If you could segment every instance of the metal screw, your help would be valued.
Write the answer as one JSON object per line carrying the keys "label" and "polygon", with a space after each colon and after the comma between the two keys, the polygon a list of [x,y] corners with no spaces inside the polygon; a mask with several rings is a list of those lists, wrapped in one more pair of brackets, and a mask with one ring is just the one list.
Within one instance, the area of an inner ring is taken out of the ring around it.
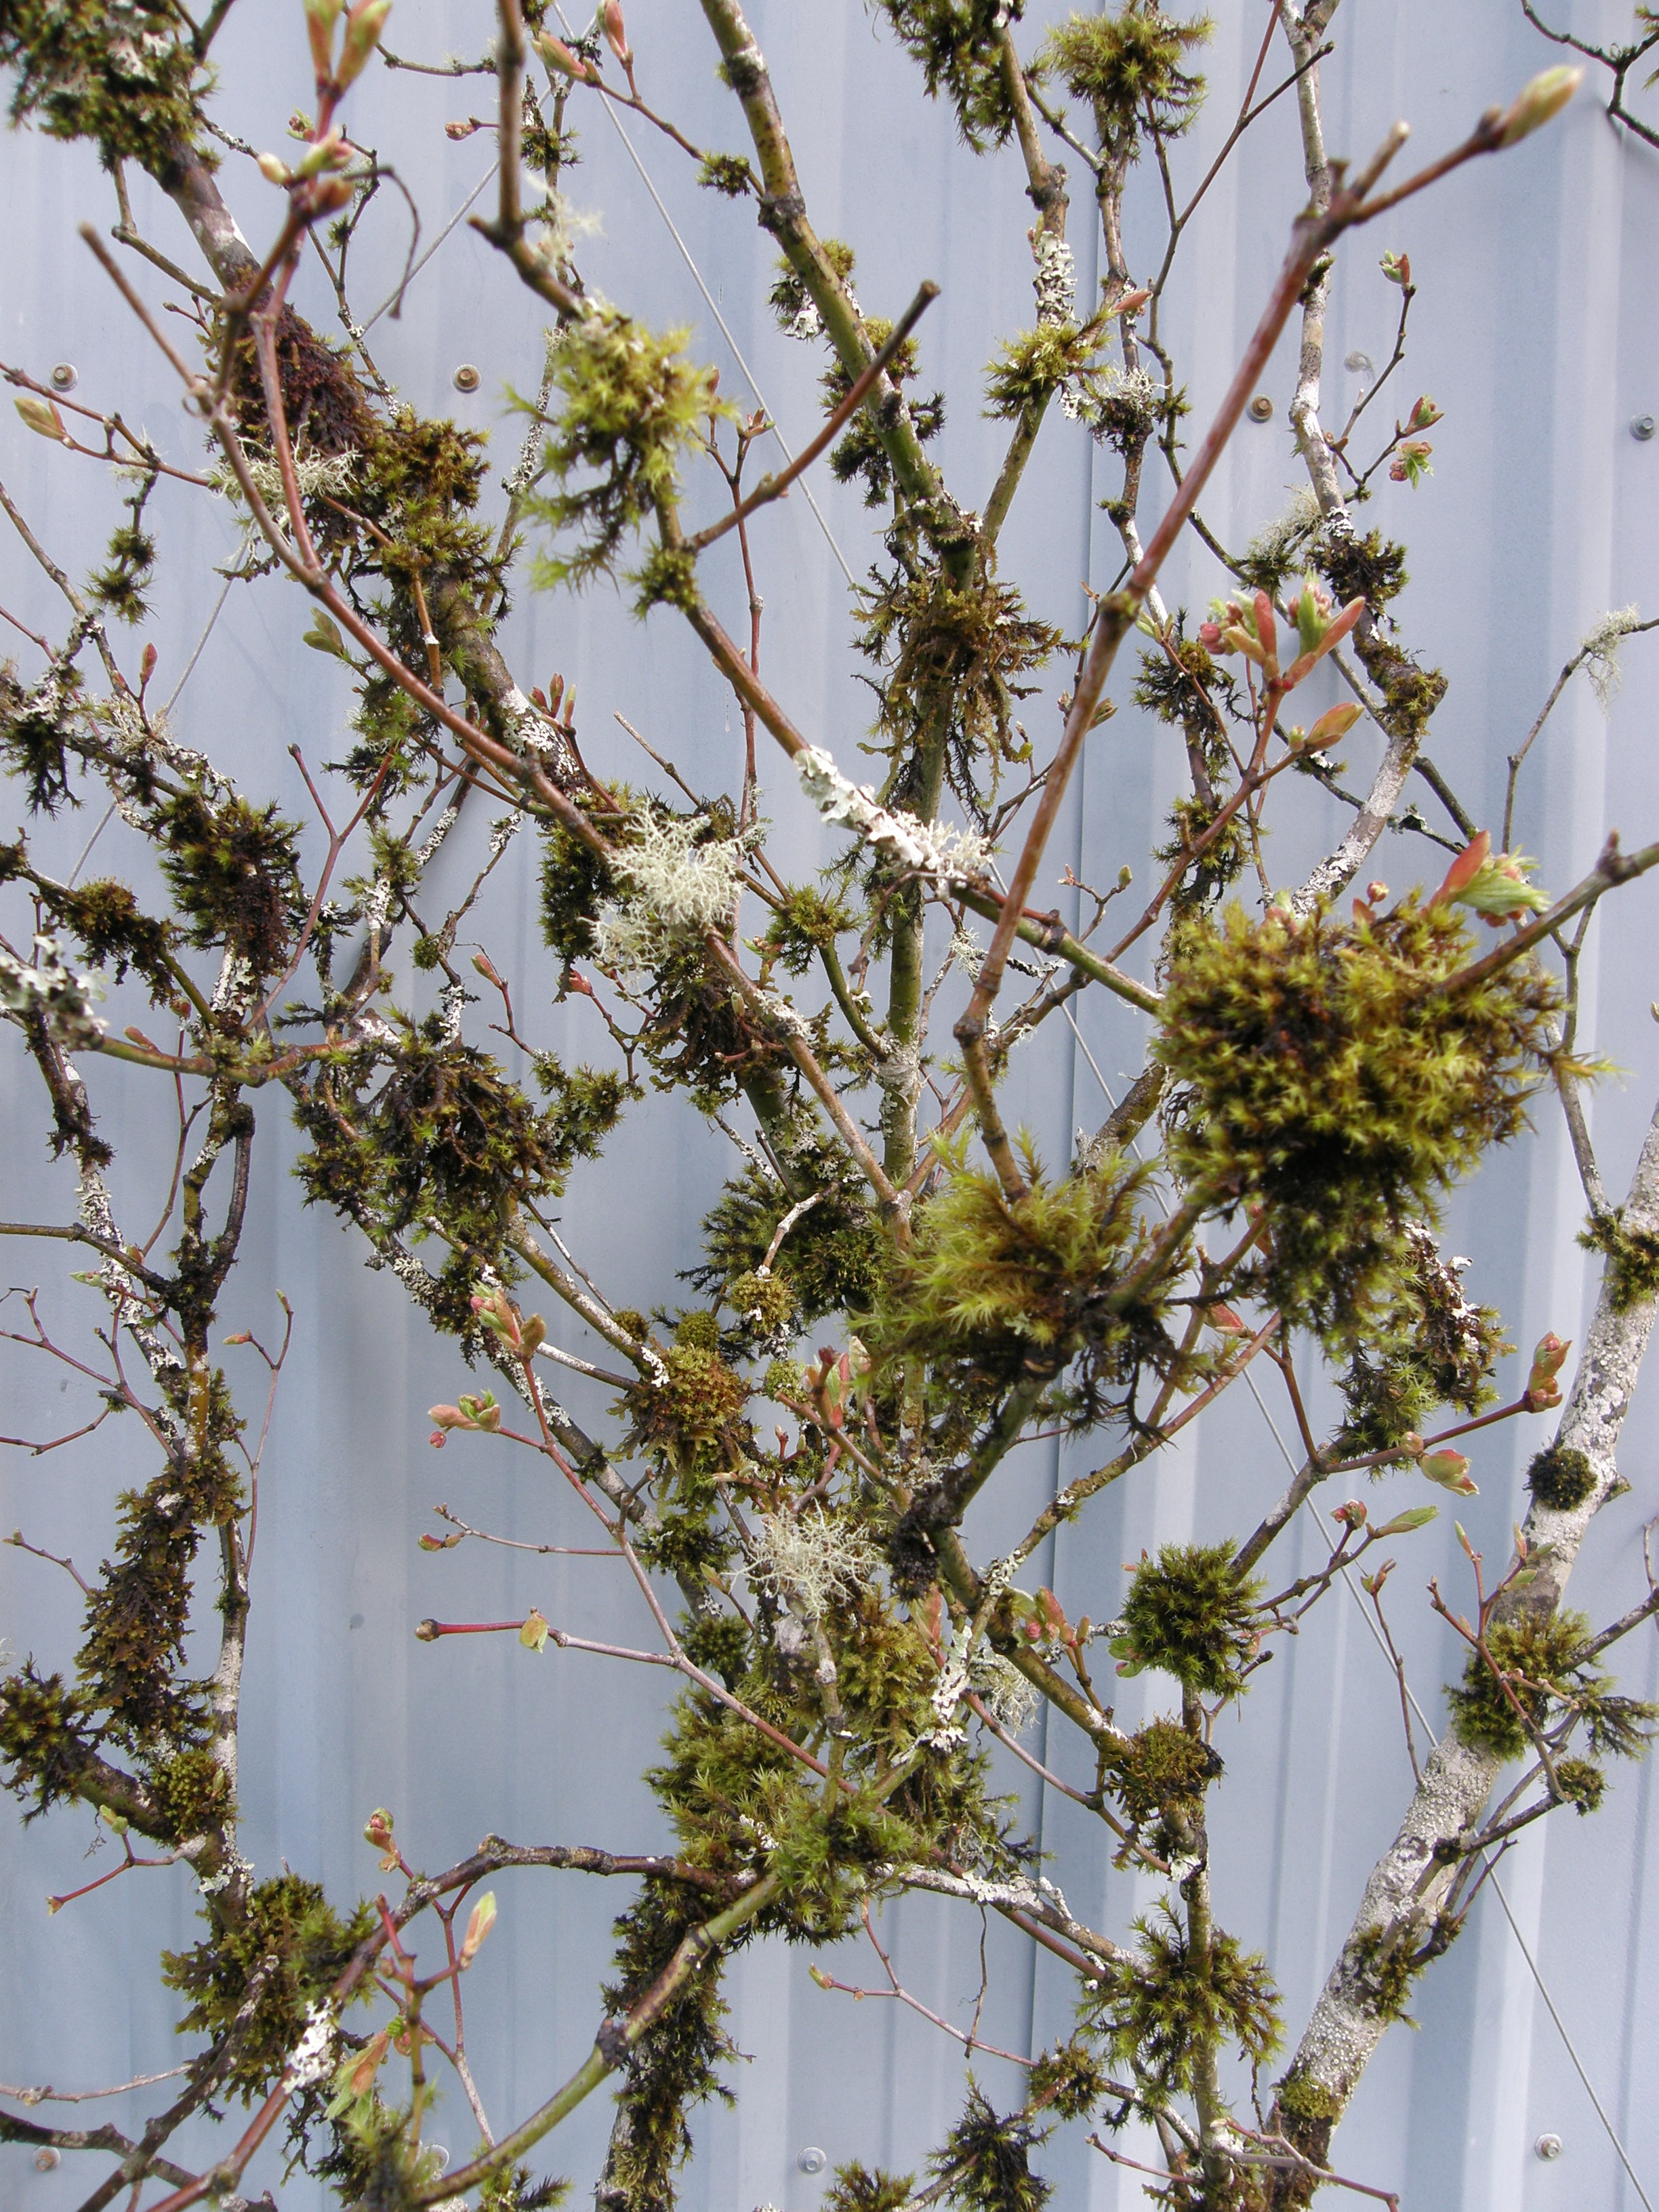
{"label": "metal screw", "polygon": [[1271,419],[1273,412],[1273,403],[1267,394],[1259,394],[1249,403],[1249,414],[1253,420],[1259,422],[1265,422]]}
{"label": "metal screw", "polygon": [[1545,2133],[1537,2139],[1534,2147],[1535,2154],[1540,2160],[1549,2161],[1558,2158],[1562,2154],[1563,2146],[1561,2136],[1554,2133]]}
{"label": "metal screw", "polygon": [[477,367],[468,363],[463,363],[455,369],[453,378],[453,386],[458,391],[469,393],[477,391],[481,381],[480,373]]}
{"label": "metal screw", "polygon": [[827,2153],[820,2147],[809,2145],[801,2150],[797,2160],[798,2169],[804,2174],[812,2175],[823,2172],[827,2167],[829,2161]]}
{"label": "metal screw", "polygon": [[1374,364],[1370,356],[1360,349],[1350,352],[1345,358],[1344,367],[1349,371],[1369,377],[1374,374]]}
{"label": "metal screw", "polygon": [[36,2170],[44,2173],[56,2169],[60,2163],[60,2154],[55,2148],[44,2147],[36,2152],[33,2161]]}
{"label": "metal screw", "polygon": [[78,380],[78,373],[74,364],[67,362],[60,362],[53,366],[49,374],[49,381],[54,389],[61,392],[68,392],[75,387]]}
{"label": "metal screw", "polygon": [[[1655,418],[1650,415],[1644,414],[1634,418],[1630,425],[1632,436],[1641,441],[1647,441],[1654,437],[1656,426]],[[57,381],[55,371],[53,381]]]}

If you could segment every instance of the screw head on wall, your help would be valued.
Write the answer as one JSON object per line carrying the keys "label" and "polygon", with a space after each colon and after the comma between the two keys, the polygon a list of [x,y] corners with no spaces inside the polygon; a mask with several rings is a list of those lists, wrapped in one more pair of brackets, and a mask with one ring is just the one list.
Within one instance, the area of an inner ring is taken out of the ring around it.
{"label": "screw head on wall", "polygon": [[1649,441],[1654,436],[1656,425],[1654,416],[1644,414],[1633,418],[1630,426],[1632,435],[1640,441]]}
{"label": "screw head on wall", "polygon": [[78,373],[74,364],[67,362],[60,362],[53,366],[49,374],[49,381],[55,391],[66,393],[74,388],[78,381]]}
{"label": "screw head on wall", "polygon": [[1273,412],[1273,404],[1270,397],[1265,394],[1259,394],[1249,402],[1249,411],[1251,419],[1258,422],[1265,422],[1271,419]]}
{"label": "screw head on wall", "polygon": [[1563,2148],[1562,2138],[1557,2134],[1552,2132],[1540,2135],[1534,2143],[1535,2154],[1539,2159],[1547,2161],[1553,2160],[1561,2155]]}
{"label": "screw head on wall", "polygon": [[453,380],[454,387],[460,392],[470,393],[477,391],[481,381],[480,373],[477,367],[469,363],[462,363],[453,371]]}
{"label": "screw head on wall", "polygon": [[798,2168],[803,2174],[814,2175],[823,2172],[827,2167],[829,2161],[827,2153],[817,2145],[809,2145],[801,2150],[796,2161]]}
{"label": "screw head on wall", "polygon": [[55,2170],[60,2163],[60,2154],[57,2148],[48,2146],[38,2149],[33,2161],[37,2171],[44,2173]]}

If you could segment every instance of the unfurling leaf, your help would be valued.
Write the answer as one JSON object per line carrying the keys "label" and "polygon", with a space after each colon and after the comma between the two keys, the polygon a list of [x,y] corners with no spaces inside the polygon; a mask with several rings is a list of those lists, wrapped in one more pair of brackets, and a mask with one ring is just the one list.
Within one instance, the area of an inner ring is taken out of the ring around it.
{"label": "unfurling leaf", "polygon": [[1375,1537],[1381,1539],[1413,1531],[1430,1523],[1437,1517],[1438,1508],[1429,1504],[1407,1510],[1376,1528],[1373,1532]]}
{"label": "unfurling leaf", "polygon": [[314,611],[311,626],[303,634],[301,641],[316,650],[328,653],[343,660],[349,659],[342,633],[329,616],[319,609]]}
{"label": "unfurling leaf", "polygon": [[477,1900],[470,1917],[459,1957],[459,1964],[464,1968],[469,1966],[492,1928],[498,1914],[494,1892],[486,1892]]}
{"label": "unfurling leaf", "polygon": [[1499,139],[1500,145],[1510,147],[1549,122],[1573,97],[1584,75],[1583,66],[1562,64],[1546,70],[1531,79],[1504,118]]}
{"label": "unfurling leaf", "polygon": [[60,442],[67,442],[69,434],[57,407],[53,403],[27,394],[16,398],[14,404],[26,426],[40,434]]}
{"label": "unfurling leaf", "polygon": [[1469,1462],[1466,1456],[1448,1448],[1425,1454],[1420,1463],[1421,1470],[1428,1479],[1457,1495],[1468,1497],[1478,1494],[1478,1487],[1468,1476]]}

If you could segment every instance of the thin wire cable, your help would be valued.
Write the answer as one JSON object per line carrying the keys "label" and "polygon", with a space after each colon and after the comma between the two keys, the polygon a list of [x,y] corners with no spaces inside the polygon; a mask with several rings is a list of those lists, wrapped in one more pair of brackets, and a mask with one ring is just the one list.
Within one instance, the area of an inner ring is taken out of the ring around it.
{"label": "thin wire cable", "polygon": [[391,294],[370,316],[357,335],[363,337],[402,296],[497,175],[497,168],[493,163],[463,203]]}
{"label": "thin wire cable", "polygon": [[[609,100],[605,100],[605,110],[659,213],[730,349],[787,459],[792,466],[795,458],[710,289],[632,141]],[[823,534],[850,586],[855,582],[854,576],[805,477],[799,485]],[[574,36],[562,5],[557,11],[567,36]]]}
{"label": "thin wire cable", "polygon": [[[235,578],[234,574],[226,577],[220,594],[211,611],[204,629],[173,690],[162,709],[163,716],[170,714],[206,646]],[[67,880],[72,889],[100,837],[117,810],[118,801],[112,799],[82,849]]]}

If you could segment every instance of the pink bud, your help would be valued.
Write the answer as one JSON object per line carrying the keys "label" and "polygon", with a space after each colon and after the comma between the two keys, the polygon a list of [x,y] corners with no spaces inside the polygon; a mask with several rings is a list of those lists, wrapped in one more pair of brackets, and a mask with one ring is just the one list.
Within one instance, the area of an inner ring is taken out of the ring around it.
{"label": "pink bud", "polygon": [[1484,830],[1476,836],[1453,863],[1440,887],[1430,902],[1431,907],[1450,903],[1473,881],[1487,862],[1491,851],[1491,834]]}
{"label": "pink bud", "polygon": [[607,41],[625,69],[631,64],[633,56],[626,37],[623,10],[619,0],[605,0],[601,12],[605,33]]}

